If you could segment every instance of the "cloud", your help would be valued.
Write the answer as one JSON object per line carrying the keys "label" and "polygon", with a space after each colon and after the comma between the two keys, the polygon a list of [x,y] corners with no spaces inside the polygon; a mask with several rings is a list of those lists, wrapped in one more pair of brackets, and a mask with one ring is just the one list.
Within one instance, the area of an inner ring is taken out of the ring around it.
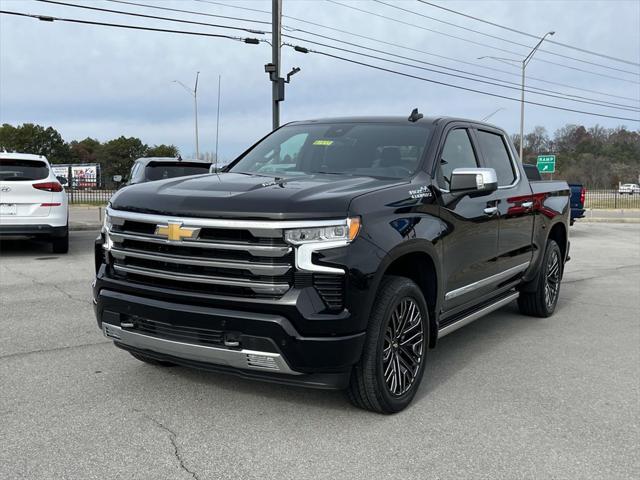
{"label": "cloud", "polygon": [[[192,83],[196,71],[201,71],[199,95],[201,151],[213,151],[215,143],[218,75],[222,75],[222,89],[220,146],[223,157],[231,158],[271,129],[270,97],[272,91],[263,67],[271,57],[270,46],[191,36],[120,30],[92,26],[41,22],[31,19],[0,16],[0,121],[11,123],[33,122],[55,126],[70,140],[89,136],[106,139],[121,135],[139,136],[147,143],[175,143],[186,156],[193,152],[193,99],[172,80]],[[303,68],[288,85],[282,109],[282,121],[331,116],[387,114],[407,115],[414,106],[429,115],[448,115],[479,118],[503,107],[491,120],[513,132],[519,129],[519,103],[470,93],[359,66],[314,54],[302,54],[283,48],[283,74],[295,65]],[[512,72],[508,75],[360,39],[284,18],[285,24],[458,69],[501,78],[518,83],[518,68],[477,58],[483,55],[511,55],[488,46],[526,54],[526,49],[370,2],[350,2],[353,6],[488,45],[484,47],[359,12],[324,1],[289,1],[284,2],[285,14],[429,52]],[[555,29],[554,40],[640,61],[640,5],[636,2],[589,2],[571,1],[543,2],[463,2],[447,2],[447,7],[511,26],[527,21],[522,30],[539,33]],[[527,69],[530,76],[631,97],[640,97],[638,85],[600,77],[542,62],[546,60],[627,78],[632,76],[540,53]],[[118,16],[35,2],[3,0],[3,9],[59,16],[197,31],[221,32],[217,29]],[[540,124],[552,131],[568,122],[616,126],[625,122],[527,106],[527,128]],[[534,40],[478,23],[414,2],[402,2],[401,7],[529,45]],[[270,21],[269,15],[184,0],[154,4],[163,6]],[[508,91],[414,68],[361,59],[412,74],[518,98],[518,90]],[[206,17],[157,11],[99,1],[84,4],[208,22],[225,22]],[[637,68],[548,44],[545,49],[626,69]],[[546,103],[561,104],[583,110],[613,112],[597,107],[532,96],[528,97]],[[252,1],[233,4],[269,10],[270,1]],[[313,38],[307,33],[284,30],[284,34]],[[603,98],[593,94],[571,90],[575,94]],[[563,87],[545,85],[553,90],[570,91]],[[531,80],[530,85],[544,86]]]}

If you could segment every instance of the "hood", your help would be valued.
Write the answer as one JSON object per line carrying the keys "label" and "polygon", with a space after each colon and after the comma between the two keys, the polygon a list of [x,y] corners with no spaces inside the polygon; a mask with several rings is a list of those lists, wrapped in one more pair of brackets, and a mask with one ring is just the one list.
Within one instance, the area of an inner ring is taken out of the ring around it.
{"label": "hood", "polygon": [[220,173],[170,179],[127,186],[116,193],[111,199],[111,205],[114,209],[166,215],[223,218],[259,218],[282,219],[343,217],[347,215],[350,202],[355,197],[374,190],[407,183],[407,180],[320,174],[284,178],[279,177],[233,173]]}

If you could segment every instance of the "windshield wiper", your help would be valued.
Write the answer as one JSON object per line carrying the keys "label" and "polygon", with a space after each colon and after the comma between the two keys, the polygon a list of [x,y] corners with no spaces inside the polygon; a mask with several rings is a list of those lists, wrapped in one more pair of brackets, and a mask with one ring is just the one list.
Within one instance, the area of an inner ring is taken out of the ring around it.
{"label": "windshield wiper", "polygon": [[232,171],[224,172],[226,173],[232,173],[250,176],[256,176],[261,177],[272,178],[275,176],[273,175],[268,175],[255,173],[245,172]]}
{"label": "windshield wiper", "polygon": [[323,171],[320,171],[316,172],[310,172],[310,174],[321,174],[332,175],[336,175],[353,176],[353,174],[349,174],[345,172],[337,172]]}

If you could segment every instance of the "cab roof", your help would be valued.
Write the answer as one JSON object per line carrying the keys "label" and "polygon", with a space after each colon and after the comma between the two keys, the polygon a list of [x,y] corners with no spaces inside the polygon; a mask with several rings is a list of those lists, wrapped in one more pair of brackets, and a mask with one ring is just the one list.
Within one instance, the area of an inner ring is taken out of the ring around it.
{"label": "cab roof", "polygon": [[414,122],[410,122],[407,116],[351,116],[349,117],[329,117],[325,118],[294,121],[287,124],[288,125],[322,124],[341,123],[386,123],[410,125],[435,125],[444,124],[452,122],[461,122],[479,125],[483,125],[495,129],[504,130],[495,125],[477,120],[454,117],[443,116],[435,117],[424,117]]}

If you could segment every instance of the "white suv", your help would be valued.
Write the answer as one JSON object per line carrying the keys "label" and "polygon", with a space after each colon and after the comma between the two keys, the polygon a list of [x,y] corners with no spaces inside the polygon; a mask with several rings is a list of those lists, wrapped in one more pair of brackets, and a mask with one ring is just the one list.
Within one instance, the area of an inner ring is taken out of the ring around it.
{"label": "white suv", "polygon": [[28,154],[0,152],[0,237],[13,236],[43,237],[51,240],[54,253],[67,253],[69,244],[68,229],[68,202],[66,193],[50,167],[46,157]]}

